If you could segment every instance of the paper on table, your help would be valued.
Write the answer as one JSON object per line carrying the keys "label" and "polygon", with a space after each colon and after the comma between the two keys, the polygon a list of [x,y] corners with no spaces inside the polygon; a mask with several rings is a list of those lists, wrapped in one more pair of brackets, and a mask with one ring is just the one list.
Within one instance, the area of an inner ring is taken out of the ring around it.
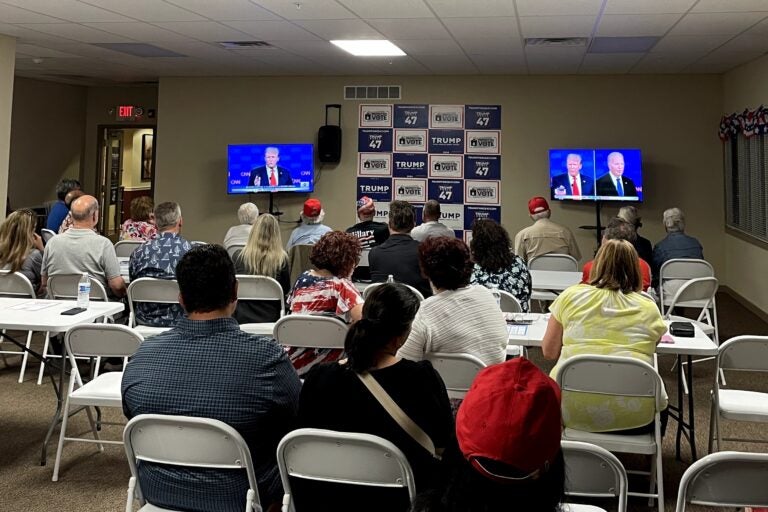
{"label": "paper on table", "polygon": [[507,327],[509,335],[520,336],[525,336],[527,333],[528,325],[522,325],[508,324]]}
{"label": "paper on table", "polygon": [[31,311],[36,311],[48,308],[58,304],[54,302],[36,301],[30,301],[26,302],[12,306],[8,309]]}

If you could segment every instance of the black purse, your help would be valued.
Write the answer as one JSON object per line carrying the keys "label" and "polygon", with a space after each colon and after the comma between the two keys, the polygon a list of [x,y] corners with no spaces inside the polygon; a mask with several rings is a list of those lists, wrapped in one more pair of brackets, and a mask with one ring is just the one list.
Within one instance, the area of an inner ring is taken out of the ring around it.
{"label": "black purse", "polygon": [[689,322],[681,322],[677,321],[670,324],[670,332],[673,336],[684,337],[694,337],[694,333],[695,333],[693,324]]}

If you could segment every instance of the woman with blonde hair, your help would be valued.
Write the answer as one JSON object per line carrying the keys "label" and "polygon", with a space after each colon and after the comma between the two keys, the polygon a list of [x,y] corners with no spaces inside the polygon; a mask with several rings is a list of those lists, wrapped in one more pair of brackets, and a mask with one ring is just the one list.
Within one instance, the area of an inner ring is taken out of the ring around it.
{"label": "woman with blonde hair", "polygon": [[0,268],[14,272],[20,272],[28,278],[40,296],[45,291],[40,289],[41,283],[41,271],[43,244],[41,237],[34,232],[37,217],[33,211],[24,209],[13,212],[0,225]]}
{"label": "woman with blonde hair", "polygon": [[[667,329],[657,305],[649,296],[642,294],[642,277],[637,253],[631,243],[625,240],[614,239],[604,241],[595,258],[588,283],[572,286],[559,295],[550,307],[551,315],[541,347],[545,358],[559,361],[550,374],[555,378],[561,364],[570,357],[583,354],[606,355],[637,358],[652,365],[656,346]],[[613,397],[582,395],[576,399],[563,399],[563,416],[565,421],[575,421],[582,425],[581,429],[596,432],[631,430],[645,426],[637,424],[637,418],[648,416],[643,408],[654,407],[652,401],[639,404],[625,403]]]}
{"label": "woman with blonde hair", "polygon": [[[290,276],[288,255],[282,247],[282,239],[277,219],[271,214],[262,214],[255,220],[246,244],[243,249],[236,251],[232,256],[237,274],[257,275],[270,277],[276,279],[281,286],[284,297],[290,289]],[[276,322],[280,316],[280,305],[275,301],[239,301],[234,317],[241,323]]]}

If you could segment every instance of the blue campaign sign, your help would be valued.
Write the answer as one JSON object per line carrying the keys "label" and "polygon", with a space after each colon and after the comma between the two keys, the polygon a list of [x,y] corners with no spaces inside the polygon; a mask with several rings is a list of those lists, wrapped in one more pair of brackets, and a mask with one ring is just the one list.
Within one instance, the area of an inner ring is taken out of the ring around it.
{"label": "blue campaign sign", "polygon": [[500,156],[490,155],[465,155],[464,160],[464,177],[467,179],[478,179],[501,180],[501,175]]}
{"label": "blue campaign sign", "polygon": [[388,202],[392,200],[392,178],[366,178],[357,178],[357,197],[367,196],[375,201],[382,202]]}
{"label": "blue campaign sign", "polygon": [[394,128],[428,128],[429,118],[429,112],[428,105],[424,104],[420,105],[394,105]]}
{"label": "blue campaign sign", "polygon": [[464,183],[462,180],[434,180],[430,179],[428,183],[428,199],[433,199],[446,204],[459,204],[463,203]]}
{"label": "blue campaign sign", "polygon": [[434,154],[438,153],[459,154],[464,153],[464,130],[434,129],[430,129],[428,136],[428,152]]}
{"label": "blue campaign sign", "polygon": [[358,148],[358,152],[392,152],[392,129],[361,128],[359,129]]}
{"label": "blue campaign sign", "polygon": [[475,130],[489,129],[490,130],[501,130],[501,106],[497,105],[465,105],[465,128]]}
{"label": "blue campaign sign", "polygon": [[404,153],[393,153],[393,176],[407,178],[427,178],[428,172],[428,154]]}
{"label": "blue campaign sign", "polygon": [[465,205],[464,228],[468,230],[471,229],[475,220],[481,220],[490,219],[500,223],[501,221],[501,206],[483,206]]}

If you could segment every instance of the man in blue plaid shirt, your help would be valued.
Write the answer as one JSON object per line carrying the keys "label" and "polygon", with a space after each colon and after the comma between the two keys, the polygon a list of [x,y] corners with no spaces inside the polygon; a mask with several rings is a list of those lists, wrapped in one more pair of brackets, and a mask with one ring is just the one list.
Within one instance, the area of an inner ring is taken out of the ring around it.
{"label": "man in blue plaid shirt", "polygon": [[[233,264],[226,251],[216,244],[193,248],[182,257],[175,271],[180,289],[180,302],[188,314],[171,330],[147,339],[126,367],[122,381],[123,411],[129,419],[140,414],[160,414],[183,415],[217,419],[234,427],[248,443],[255,468],[260,499],[265,508],[282,499],[282,490],[276,462],[276,446],[283,435],[293,429],[301,383],[283,348],[273,340],[244,333],[231,316],[236,306],[237,286]],[[138,467],[140,489],[146,499],[156,506],[177,510],[208,512],[242,511],[248,487],[246,473],[240,470],[198,469],[141,462]]]}

